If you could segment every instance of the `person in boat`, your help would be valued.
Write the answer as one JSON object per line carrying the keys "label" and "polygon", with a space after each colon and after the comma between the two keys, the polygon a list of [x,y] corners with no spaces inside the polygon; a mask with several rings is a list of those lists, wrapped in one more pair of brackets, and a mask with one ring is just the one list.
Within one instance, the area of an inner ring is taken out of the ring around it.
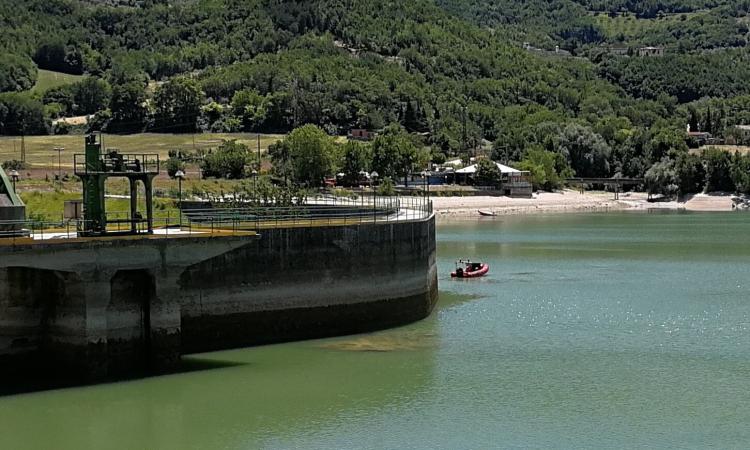
{"label": "person in boat", "polygon": [[477,262],[473,262],[470,260],[463,260],[461,259],[456,261],[456,270],[450,275],[453,277],[460,277],[458,278],[483,276],[487,271],[488,267],[485,263]]}

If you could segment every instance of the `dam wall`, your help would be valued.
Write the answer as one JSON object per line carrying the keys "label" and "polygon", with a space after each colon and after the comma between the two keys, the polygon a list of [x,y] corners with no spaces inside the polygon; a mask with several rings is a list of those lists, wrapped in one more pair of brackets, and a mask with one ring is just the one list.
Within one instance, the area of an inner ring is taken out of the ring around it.
{"label": "dam wall", "polygon": [[263,229],[261,240],[189,267],[180,275],[183,353],[191,353],[244,345],[353,333],[406,323],[428,316],[436,299],[437,285],[434,220],[353,226]]}
{"label": "dam wall", "polygon": [[343,226],[293,227],[262,230],[262,234],[192,235],[166,238],[157,236],[143,237],[62,239],[55,241],[0,243],[0,366],[17,372],[50,372],[56,377],[91,380],[171,370],[183,354],[266,343],[360,332],[407,323],[428,316],[437,298],[434,216],[423,220]]}

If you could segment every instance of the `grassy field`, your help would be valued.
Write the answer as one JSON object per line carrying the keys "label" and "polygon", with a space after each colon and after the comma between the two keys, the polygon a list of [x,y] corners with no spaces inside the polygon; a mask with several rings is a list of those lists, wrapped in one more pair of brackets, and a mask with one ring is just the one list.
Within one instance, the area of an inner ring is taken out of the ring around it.
{"label": "grassy field", "polygon": [[[166,160],[169,150],[177,150],[192,151],[193,149],[218,147],[224,139],[235,139],[247,145],[254,150],[256,146],[257,135],[248,133],[167,134],[147,133],[130,135],[111,135],[105,134],[102,139],[105,147],[118,149],[124,153],[158,153],[162,161]],[[56,147],[62,147],[66,149],[62,155],[62,170],[70,172],[73,166],[73,154],[84,152],[84,135],[66,135],[64,136],[25,136],[26,160],[32,168],[57,168],[57,153],[52,150]],[[21,137],[0,137],[0,161],[20,159]],[[278,135],[261,135],[261,151],[265,152],[270,144],[274,143],[284,136]]]}
{"label": "grassy field", "polygon": [[[81,198],[81,193],[57,191],[48,192],[34,191],[26,191],[19,194],[26,205],[27,213],[27,218],[36,220],[51,221],[60,221],[63,214],[64,204],[65,200],[75,200]],[[167,199],[157,198],[154,202],[154,215],[158,218],[166,217],[170,213],[172,218],[179,214],[172,199]],[[126,216],[125,212],[129,211],[129,199],[111,198],[106,198],[106,207],[109,214],[122,213]],[[145,206],[141,200],[139,207],[145,216]]]}
{"label": "grassy field", "polygon": [[[58,182],[41,179],[34,179],[22,178],[17,184],[17,191],[27,207],[27,216],[31,218],[49,220],[59,220],[63,213],[65,200],[74,200],[82,198],[81,183],[77,181]],[[219,196],[233,192],[243,184],[252,184],[252,180],[234,180],[212,179],[202,180],[188,177],[182,184],[184,200],[211,195]],[[165,176],[160,176],[154,180],[154,190],[155,198],[154,213],[156,217],[165,217],[170,213],[172,218],[176,212],[175,202],[179,197],[178,182]],[[129,188],[127,180],[119,178],[114,178],[106,182],[106,195],[129,195]],[[107,212],[121,212],[129,210],[129,200],[125,198],[106,198]],[[144,193],[140,192],[139,197],[139,209],[145,211]]]}
{"label": "grassy field", "polygon": [[48,89],[51,88],[74,83],[81,80],[84,77],[80,75],[73,75],[45,70],[38,70],[38,78],[36,84],[32,87],[31,92],[42,93]]}

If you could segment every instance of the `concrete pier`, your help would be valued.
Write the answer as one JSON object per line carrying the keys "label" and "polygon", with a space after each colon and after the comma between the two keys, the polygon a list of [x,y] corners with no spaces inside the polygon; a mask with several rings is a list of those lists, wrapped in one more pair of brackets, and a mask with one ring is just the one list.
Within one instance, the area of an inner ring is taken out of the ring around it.
{"label": "concrete pier", "polygon": [[434,216],[421,221],[263,230],[263,235],[189,236],[165,239],[157,237],[97,238],[0,245],[0,365],[18,370],[54,370],[55,376],[63,375],[78,379],[92,380],[169,370],[183,354],[289,340],[353,333],[406,323],[428,316],[437,298]]}

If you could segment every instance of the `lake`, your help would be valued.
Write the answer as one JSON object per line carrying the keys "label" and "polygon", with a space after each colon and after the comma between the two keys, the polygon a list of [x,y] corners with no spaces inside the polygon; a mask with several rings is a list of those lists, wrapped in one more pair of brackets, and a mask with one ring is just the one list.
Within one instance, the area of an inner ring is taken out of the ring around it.
{"label": "lake", "polygon": [[[750,436],[750,214],[614,213],[523,216],[451,222],[438,224],[440,300],[432,316],[416,324],[371,334],[219,352],[185,358],[189,372],[134,381],[0,397],[0,449],[244,449],[267,448],[634,448],[747,448]],[[478,280],[450,280],[454,260],[464,257],[480,259],[491,265],[490,275]]]}

